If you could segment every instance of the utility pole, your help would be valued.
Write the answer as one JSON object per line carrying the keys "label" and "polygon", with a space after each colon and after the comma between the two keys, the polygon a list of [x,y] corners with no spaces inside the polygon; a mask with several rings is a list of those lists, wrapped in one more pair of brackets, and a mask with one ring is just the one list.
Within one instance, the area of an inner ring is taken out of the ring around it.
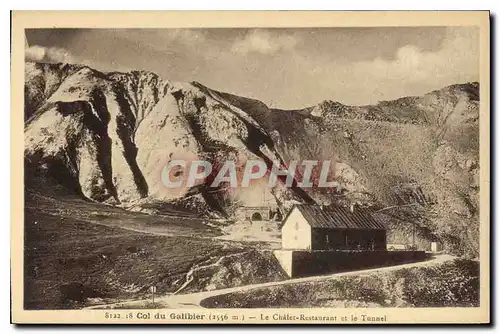
{"label": "utility pole", "polygon": [[150,290],[152,294],[152,304],[154,304],[154,297],[156,290],[156,286],[152,286],[151,285]]}
{"label": "utility pole", "polygon": [[415,251],[415,234],[416,230],[415,221],[413,221],[413,237],[412,235],[413,243],[413,248]]}

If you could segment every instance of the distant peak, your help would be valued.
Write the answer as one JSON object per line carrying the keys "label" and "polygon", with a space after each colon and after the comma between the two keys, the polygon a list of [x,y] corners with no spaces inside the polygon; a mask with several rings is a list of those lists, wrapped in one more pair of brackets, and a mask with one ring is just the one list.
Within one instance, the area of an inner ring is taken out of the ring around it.
{"label": "distant peak", "polygon": [[329,100],[323,100],[323,101],[318,104],[321,105],[331,106],[335,105],[345,105],[337,101]]}

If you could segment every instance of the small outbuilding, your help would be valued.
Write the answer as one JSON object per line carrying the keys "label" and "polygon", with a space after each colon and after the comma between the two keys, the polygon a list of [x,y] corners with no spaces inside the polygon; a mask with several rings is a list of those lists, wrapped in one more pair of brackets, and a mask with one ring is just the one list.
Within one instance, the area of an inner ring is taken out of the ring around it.
{"label": "small outbuilding", "polygon": [[439,252],[443,250],[442,244],[438,241],[432,241],[430,247],[431,252]]}
{"label": "small outbuilding", "polygon": [[365,208],[354,207],[348,208],[335,205],[326,206],[312,205],[295,205],[284,219],[284,223],[282,227],[282,248],[290,250],[386,250],[386,246],[387,234],[385,225],[372,216],[372,210]]}

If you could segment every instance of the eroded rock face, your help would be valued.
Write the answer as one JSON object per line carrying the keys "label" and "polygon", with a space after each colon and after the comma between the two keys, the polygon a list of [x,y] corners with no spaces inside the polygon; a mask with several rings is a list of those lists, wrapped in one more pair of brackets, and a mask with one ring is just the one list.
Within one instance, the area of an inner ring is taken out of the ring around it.
{"label": "eroded rock face", "polygon": [[[439,217],[428,224],[439,233],[439,226],[446,226],[446,234],[454,223],[441,224],[464,218],[473,221],[478,215],[479,138],[478,133],[478,83],[453,85],[420,97],[407,97],[392,101],[384,101],[372,106],[347,106],[331,101],[324,101],[316,106],[293,111],[270,109],[262,102],[213,90],[198,83],[172,83],[150,72],[104,73],[79,65],[26,63],[25,81],[25,146],[26,178],[28,183],[37,178],[54,179],[69,190],[94,200],[138,208],[142,204],[169,202],[201,203],[200,209],[229,214],[234,205],[256,205],[269,204],[289,207],[293,202],[352,203],[367,206],[403,205],[416,198],[425,206],[433,202],[431,211]],[[194,187],[166,188],[161,180],[162,170],[168,162],[176,159],[209,161],[215,165],[222,165],[227,159],[239,164],[249,159],[260,159],[269,166],[273,162],[287,163],[293,160],[329,160],[333,162],[327,179],[337,181],[337,186],[330,189],[288,189],[279,184],[270,190],[264,182],[254,182],[248,189],[209,189],[205,183]]]}
{"label": "eroded rock face", "polygon": [[[126,204],[139,201],[171,201],[199,193],[218,210],[224,209],[217,201],[201,189],[177,188],[166,188],[161,179],[163,169],[169,161],[180,159],[189,161],[204,160],[222,164],[226,159],[260,159],[268,162],[281,160],[272,140],[258,122],[244,111],[226,101],[220,93],[214,92],[198,83],[170,83],[149,72],[113,73],[102,73],[83,66],[42,64],[29,63],[26,69],[26,136],[25,155],[32,170],[43,165],[45,170],[54,165],[65,170],[64,177],[57,180],[61,183],[71,183],[84,196],[94,200]],[[238,192],[230,194],[232,200],[239,196]]]}

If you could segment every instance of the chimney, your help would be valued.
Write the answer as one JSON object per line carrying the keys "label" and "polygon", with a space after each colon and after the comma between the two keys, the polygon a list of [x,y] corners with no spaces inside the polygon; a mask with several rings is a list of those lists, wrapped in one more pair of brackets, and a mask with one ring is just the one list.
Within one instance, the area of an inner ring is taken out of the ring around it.
{"label": "chimney", "polygon": [[353,212],[354,212],[354,209],[355,205],[353,202],[350,206],[350,211]]}

